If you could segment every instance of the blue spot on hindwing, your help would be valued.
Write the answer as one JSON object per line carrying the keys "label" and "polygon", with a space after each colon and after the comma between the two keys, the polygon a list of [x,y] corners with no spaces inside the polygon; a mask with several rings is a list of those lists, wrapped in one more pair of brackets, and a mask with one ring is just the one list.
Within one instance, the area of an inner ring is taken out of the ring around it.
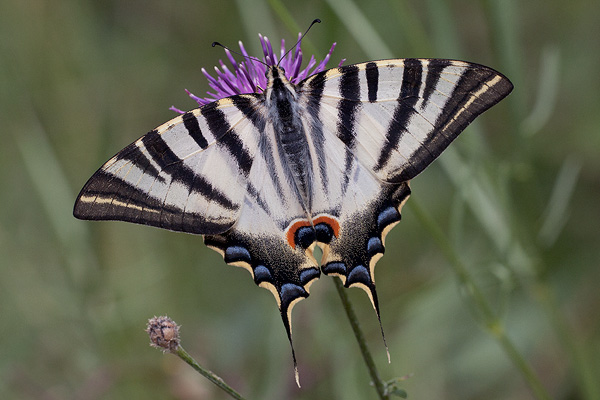
{"label": "blue spot on hindwing", "polygon": [[320,270],[316,268],[308,268],[301,271],[299,279],[301,284],[305,285],[312,280],[319,277],[320,275]]}
{"label": "blue spot on hindwing", "polygon": [[347,268],[345,263],[341,262],[331,262],[322,267],[323,273],[328,274],[339,274],[343,276],[345,276],[347,272]]}
{"label": "blue spot on hindwing", "polygon": [[380,232],[387,226],[394,222],[399,221],[401,217],[397,209],[391,206],[389,206],[382,210],[379,214],[377,218],[377,225]]}
{"label": "blue spot on hindwing", "polygon": [[377,237],[374,237],[370,238],[367,244],[367,251],[370,257],[372,257],[376,254],[380,253],[384,253],[385,249],[381,240]]}
{"label": "blue spot on hindwing", "polygon": [[319,242],[324,243],[330,243],[334,235],[334,233],[333,228],[329,225],[325,223],[320,223],[315,225],[316,236],[316,240]]}
{"label": "blue spot on hindwing", "polygon": [[225,250],[224,259],[226,263],[230,263],[238,261],[242,261],[250,263],[251,261],[251,256],[249,252],[245,247],[241,246],[230,246]]}
{"label": "blue spot on hindwing", "polygon": [[297,229],[294,236],[294,241],[296,245],[306,250],[315,240],[316,235],[314,230],[312,226],[304,226]]}
{"label": "blue spot on hindwing", "polygon": [[366,267],[362,265],[358,265],[352,269],[352,270],[348,275],[346,285],[347,286],[354,283],[362,283],[368,286],[371,284],[371,279],[368,271]]}
{"label": "blue spot on hindwing", "polygon": [[270,282],[272,281],[272,277],[271,273],[267,267],[263,265],[258,265],[254,270],[254,279],[256,284],[258,284],[264,281],[268,281]]}
{"label": "blue spot on hindwing", "polygon": [[294,300],[300,297],[306,297],[309,295],[304,288],[295,284],[291,283],[287,283],[281,286],[280,292],[280,296],[282,308],[287,306]]}

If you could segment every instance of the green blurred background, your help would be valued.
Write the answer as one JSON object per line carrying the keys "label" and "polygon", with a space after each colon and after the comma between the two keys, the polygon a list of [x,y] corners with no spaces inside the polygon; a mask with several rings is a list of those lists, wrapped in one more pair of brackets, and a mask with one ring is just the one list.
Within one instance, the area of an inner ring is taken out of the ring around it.
{"label": "green blurred background", "polygon": [[[305,54],[324,55],[333,41],[338,43],[330,65],[396,57],[459,58],[491,66],[506,74],[515,84],[515,92],[472,125],[438,161],[412,183],[413,193],[399,226],[388,236],[386,255],[376,267],[383,324],[393,360],[388,366],[377,321],[367,297],[357,289],[348,290],[383,379],[413,374],[400,384],[413,399],[533,399],[531,388],[495,335],[500,325],[553,399],[600,399],[600,211],[600,1],[435,0],[353,3],[349,0],[303,1],[155,1],[5,0],[0,3],[0,320],[0,397],[4,399],[219,399],[229,398],[176,358],[150,348],[144,329],[147,318],[166,313],[182,325],[183,346],[206,367],[212,369],[249,399],[372,399],[377,398],[331,280],[325,277],[311,287],[311,297],[294,308],[295,345],[303,388],[296,389],[287,339],[272,294],[255,286],[246,271],[225,265],[219,255],[203,247],[201,238],[118,222],[95,223],[75,220],[71,213],[76,193],[103,162],[144,133],[175,116],[168,108],[194,109],[183,88],[201,95],[209,88],[199,68],[211,69],[225,54],[209,46],[214,39],[234,47],[240,38],[253,54],[259,54],[258,32],[290,43],[316,16],[324,22],[314,27],[304,45]],[[487,320],[471,295],[474,287],[455,273],[463,265],[496,316]]]}

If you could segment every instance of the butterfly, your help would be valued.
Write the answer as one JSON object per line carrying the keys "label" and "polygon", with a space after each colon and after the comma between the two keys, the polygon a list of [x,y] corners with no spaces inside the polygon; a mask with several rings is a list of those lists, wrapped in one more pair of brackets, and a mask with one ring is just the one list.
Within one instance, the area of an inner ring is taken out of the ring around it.
{"label": "butterfly", "polygon": [[[274,58],[266,63],[266,86],[261,90],[222,98],[185,113],[154,129],[122,150],[102,166],[83,187],[75,203],[74,214],[77,218],[92,220],[120,220],[177,231],[203,235],[205,244],[222,255],[226,263],[245,268],[258,286],[268,289],[275,298],[291,345],[291,311],[295,304],[309,295],[309,287],[322,274],[339,277],[346,287],[359,287],[367,293],[378,316],[379,308],[374,277],[374,266],[383,255],[386,235],[400,221],[402,208],[411,193],[409,182],[433,162],[474,119],[509,94],[513,87],[507,78],[491,68],[468,62],[440,59],[394,59],[373,61],[323,70],[294,83]],[[320,262],[312,255],[316,245],[323,250]]]}

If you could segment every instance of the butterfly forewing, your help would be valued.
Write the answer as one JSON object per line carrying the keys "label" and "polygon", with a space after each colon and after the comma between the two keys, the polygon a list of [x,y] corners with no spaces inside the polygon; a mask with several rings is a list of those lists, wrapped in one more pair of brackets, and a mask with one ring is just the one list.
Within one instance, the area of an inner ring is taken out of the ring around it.
{"label": "butterfly forewing", "polygon": [[[245,193],[249,172],[258,140],[257,132],[251,121],[243,115],[230,99],[224,99],[178,117],[160,126],[127,147],[111,159],[92,176],[79,194],[74,211],[76,217],[84,219],[107,220],[121,220],[160,227],[171,230],[202,234],[219,233],[228,230],[238,219]],[[249,95],[244,97],[247,102],[256,102],[255,98]]]}
{"label": "butterfly forewing", "polygon": [[[473,119],[506,96],[512,89],[512,84],[503,76],[490,68],[460,61],[425,59],[397,59],[371,62],[332,69],[310,77],[303,84],[303,90],[308,94],[318,91],[321,105],[321,120],[326,126],[326,131],[337,135],[365,166],[371,169],[381,180],[394,183],[410,180],[430,164]],[[340,113],[343,108],[351,112]],[[347,103],[354,105],[351,109]]]}

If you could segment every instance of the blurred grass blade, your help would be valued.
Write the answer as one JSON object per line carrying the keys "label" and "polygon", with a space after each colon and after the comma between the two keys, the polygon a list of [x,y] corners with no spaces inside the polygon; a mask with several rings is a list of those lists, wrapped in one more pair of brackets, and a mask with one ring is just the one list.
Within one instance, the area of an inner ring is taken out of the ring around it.
{"label": "blurred grass blade", "polygon": [[505,75],[509,77],[516,88],[511,96],[511,100],[509,104],[513,121],[518,121],[522,120],[525,108],[526,100],[525,95],[529,92],[529,88],[524,84],[523,73],[524,70],[522,62],[525,58],[522,54],[521,42],[519,38],[521,36],[516,21],[519,21],[518,2],[511,0],[488,0],[483,3],[487,6],[488,19],[491,23],[491,29],[488,30],[492,36],[499,65],[497,66]]}
{"label": "blurred grass blade", "polygon": [[[271,15],[269,6],[266,1],[262,0],[249,1],[241,0],[236,0],[235,4],[236,4],[240,15],[244,16],[241,20],[246,32],[246,37],[253,39],[257,39],[258,33],[268,36],[275,34],[277,32],[275,24]],[[247,47],[249,54],[263,54],[257,40],[250,40],[244,42]]]}
{"label": "blurred grass blade", "polygon": [[402,29],[401,37],[395,37],[394,41],[406,40],[408,44],[408,51],[412,52],[417,57],[426,57],[431,55],[432,51],[427,35],[425,27],[420,18],[415,11],[414,4],[406,0],[388,0],[388,5],[394,9],[398,23],[397,27]]}
{"label": "blurred grass blade", "polygon": [[[270,6],[277,16],[283,23],[290,32],[296,33],[304,30],[307,28],[302,29],[292,15],[289,10],[281,0],[267,0]],[[307,52],[307,54],[312,54],[312,52]]]}
{"label": "blurred grass blade", "polygon": [[339,18],[344,24],[359,46],[365,53],[368,58],[376,60],[393,57],[393,52],[385,43],[385,42],[377,32],[375,28],[359,8],[356,3],[351,0],[326,0],[333,12],[335,12]]}
{"label": "blurred grass blade", "polygon": [[544,211],[543,224],[538,235],[538,240],[542,246],[549,247],[553,245],[558,237],[568,219],[568,207],[571,201],[582,166],[581,162],[572,155],[564,161],[556,179],[546,210]]}
{"label": "blurred grass blade", "polygon": [[448,176],[458,190],[465,203],[467,203],[485,230],[498,251],[502,254],[505,254],[509,246],[511,239],[511,230],[508,223],[509,219],[505,214],[497,200],[499,197],[494,195],[494,190],[492,185],[488,182],[483,182],[481,174],[476,174],[473,169],[466,164],[462,159],[454,147],[450,147],[445,150],[443,157],[440,157],[439,161],[446,171]]}
{"label": "blurred grass blade", "polygon": [[431,20],[431,26],[433,30],[432,39],[436,53],[435,57],[458,58],[463,58],[459,40],[455,28],[456,20],[453,16],[448,4],[445,0],[427,0],[428,10],[428,14]]}
{"label": "blurred grass blade", "polygon": [[523,121],[521,132],[525,135],[532,136],[540,131],[547,123],[552,115],[558,95],[559,79],[560,55],[557,47],[546,47],[543,52],[541,58],[539,72],[539,79],[535,103],[531,112]]}
{"label": "blurred grass blade", "polygon": [[32,124],[14,137],[23,160],[23,164],[29,176],[38,195],[38,198],[59,241],[65,249],[72,279],[78,284],[84,284],[85,275],[89,272],[88,267],[91,261],[89,255],[93,254],[89,246],[89,234],[84,224],[80,224],[72,215],[72,209],[75,197],[56,155],[49,141],[43,128],[37,119],[31,118]]}
{"label": "blurred grass blade", "polygon": [[494,339],[498,341],[504,352],[518,369],[538,400],[550,400],[550,397],[534,371],[507,333],[500,318],[477,283],[472,277],[458,253],[451,245],[446,235],[435,221],[425,211],[416,201],[408,204],[419,220],[425,226],[446,256],[466,294],[470,304],[477,312],[476,316]]}
{"label": "blurred grass blade", "polygon": [[439,162],[443,167],[451,181],[480,224],[498,253],[500,259],[505,260],[507,267],[523,276],[530,276],[535,274],[535,266],[525,248],[513,231],[511,224],[511,216],[506,208],[498,201],[501,197],[498,189],[492,182],[488,174],[477,172],[462,159],[455,147],[449,147],[444,151],[444,156],[439,158]]}
{"label": "blurred grass blade", "polygon": [[[304,25],[301,27],[294,18],[292,14],[286,6],[281,0],[267,0],[270,6],[279,19],[283,22],[287,29],[292,35],[296,35],[300,32],[305,32],[312,20],[301,21]],[[319,51],[311,39],[311,35],[307,35],[302,41],[303,53],[313,55],[319,54]],[[298,36],[292,36],[289,42],[285,41],[289,50]]]}

